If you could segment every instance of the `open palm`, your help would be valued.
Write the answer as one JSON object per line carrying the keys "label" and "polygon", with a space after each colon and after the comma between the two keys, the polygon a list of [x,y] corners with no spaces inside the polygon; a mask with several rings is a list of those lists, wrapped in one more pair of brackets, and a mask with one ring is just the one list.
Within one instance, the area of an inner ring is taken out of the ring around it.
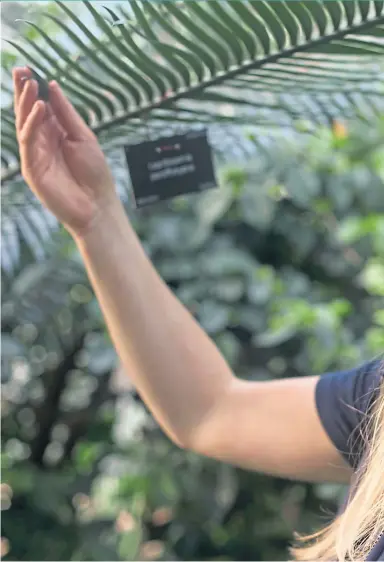
{"label": "open palm", "polygon": [[49,83],[49,103],[38,99],[38,84],[31,76],[31,71],[26,68],[19,68],[14,70],[16,126],[20,152],[22,173],[30,188],[45,206],[52,211],[62,223],[74,232],[85,230],[108,201],[116,197],[112,176],[96,137],[76,111],[65,96],[56,82]]}

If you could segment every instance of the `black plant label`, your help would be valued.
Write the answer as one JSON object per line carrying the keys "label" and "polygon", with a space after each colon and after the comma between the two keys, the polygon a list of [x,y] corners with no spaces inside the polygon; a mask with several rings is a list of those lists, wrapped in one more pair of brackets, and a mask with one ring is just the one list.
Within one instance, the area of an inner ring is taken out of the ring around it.
{"label": "black plant label", "polygon": [[164,200],[170,199],[180,195],[203,191],[217,186],[210,145],[208,139],[206,130],[196,130],[180,135],[160,138],[153,141],[146,141],[139,144],[125,146],[125,152],[135,198],[136,206],[141,207]]}

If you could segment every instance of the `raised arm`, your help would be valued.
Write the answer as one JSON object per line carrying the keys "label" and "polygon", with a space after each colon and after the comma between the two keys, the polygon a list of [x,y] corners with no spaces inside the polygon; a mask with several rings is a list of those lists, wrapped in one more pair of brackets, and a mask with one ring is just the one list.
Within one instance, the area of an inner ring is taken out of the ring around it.
{"label": "raised arm", "polygon": [[96,138],[79,116],[56,84],[50,84],[50,104],[37,100],[37,86],[26,69],[17,69],[14,74],[17,127],[23,174],[30,187],[39,198],[59,219],[73,236],[81,253],[116,349],[125,368],[139,392],[164,430],[178,445],[224,461],[263,472],[297,479],[347,481],[351,474],[322,428],[315,406],[314,393],[316,378],[294,379],[271,382],[245,382],[236,378],[217,348],[186,309],[177,299],[159,276],[150,262],[128,220],[115,191],[112,178]]}

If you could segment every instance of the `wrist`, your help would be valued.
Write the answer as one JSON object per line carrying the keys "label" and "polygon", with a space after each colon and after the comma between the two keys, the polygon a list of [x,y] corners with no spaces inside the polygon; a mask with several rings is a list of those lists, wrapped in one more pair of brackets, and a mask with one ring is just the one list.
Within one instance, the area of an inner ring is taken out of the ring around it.
{"label": "wrist", "polygon": [[74,230],[69,229],[69,230],[77,245],[83,246],[93,242],[105,232],[111,232],[121,220],[126,221],[128,220],[123,206],[117,195],[114,196],[103,202],[103,204],[98,206],[91,221],[87,225],[82,228]]}

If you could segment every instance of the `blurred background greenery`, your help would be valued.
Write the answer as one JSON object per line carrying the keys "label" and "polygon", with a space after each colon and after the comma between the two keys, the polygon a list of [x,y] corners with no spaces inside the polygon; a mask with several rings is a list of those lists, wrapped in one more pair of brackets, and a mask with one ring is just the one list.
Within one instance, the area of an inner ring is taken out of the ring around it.
{"label": "blurred background greenery", "polygon": [[[46,78],[59,78],[86,120],[95,128],[109,157],[126,209],[147,251],[161,275],[216,342],[238,376],[254,380],[307,375],[355,365],[384,350],[384,231],[383,2],[341,2],[313,3],[313,12],[298,2],[274,3],[274,11],[261,1],[227,4],[169,3],[152,7],[147,3],[109,4],[115,11],[103,12],[100,5],[18,2],[2,2],[2,27],[10,42],[3,50],[2,143],[2,485],[2,556],[7,560],[285,560],[293,531],[308,532],[326,521],[346,492],[344,488],[330,484],[312,485],[250,473],[178,449],[163,435],[120,367],[76,250],[68,236],[28,192],[19,174],[9,76],[13,64],[27,61]],[[134,211],[120,146],[149,136],[179,131],[194,126],[209,126],[220,189]],[[154,90],[143,106],[141,99],[126,104],[126,96],[145,91],[143,76],[152,75],[150,88],[174,85],[158,106]],[[193,17],[203,18],[214,33],[199,45]],[[124,37],[124,73],[112,73]],[[228,34],[228,62],[217,34],[225,28]],[[253,40],[259,65],[247,71]],[[212,78],[228,73],[225,81],[207,85],[206,66]],[[318,33],[325,38],[319,58]],[[110,25],[120,17],[126,25]],[[172,35],[182,26],[184,36]],[[364,64],[360,80],[355,71]],[[253,16],[253,29],[245,24]],[[86,82],[93,71],[94,82]]]}

